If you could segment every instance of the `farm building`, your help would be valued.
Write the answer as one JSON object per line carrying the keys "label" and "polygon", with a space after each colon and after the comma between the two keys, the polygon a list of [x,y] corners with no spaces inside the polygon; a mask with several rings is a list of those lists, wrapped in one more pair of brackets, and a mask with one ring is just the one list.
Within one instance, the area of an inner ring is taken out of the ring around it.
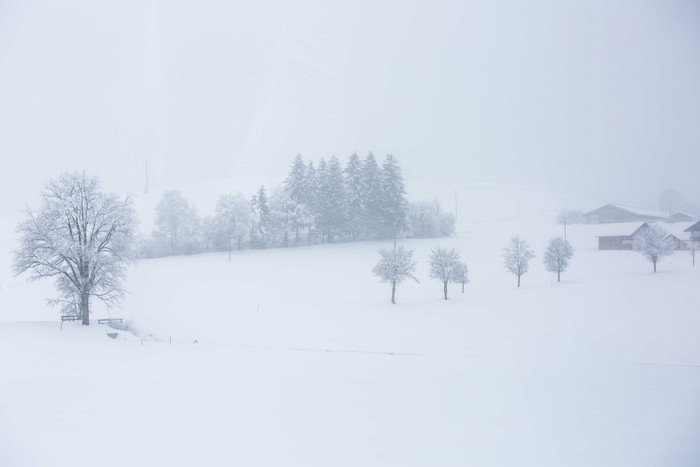
{"label": "farm building", "polygon": [[669,222],[673,223],[678,222],[691,222],[695,220],[695,216],[691,214],[684,212],[677,212],[669,217]]}
{"label": "farm building", "polygon": [[598,244],[599,250],[633,250],[635,236],[643,229],[648,228],[647,222],[628,222],[626,223],[615,223],[608,225],[601,226],[597,230]]}
{"label": "farm building", "polygon": [[690,222],[676,222],[678,223],[665,224],[664,227],[669,233],[669,234],[666,238],[673,243],[675,251],[676,250],[684,249],[689,239],[689,234],[685,230],[694,224]]}
{"label": "farm building", "polygon": [[670,234],[664,239],[670,242],[673,246],[673,250],[678,250],[683,249],[685,245],[684,241],[673,234]]}
{"label": "farm building", "polygon": [[684,232],[688,232],[689,234],[689,239],[692,241],[700,241],[700,221],[689,226],[688,228],[684,229]]}
{"label": "farm building", "polygon": [[607,204],[584,214],[587,224],[623,223],[636,222],[647,222],[666,221],[670,217],[667,213],[656,211],[635,208],[612,204]]}

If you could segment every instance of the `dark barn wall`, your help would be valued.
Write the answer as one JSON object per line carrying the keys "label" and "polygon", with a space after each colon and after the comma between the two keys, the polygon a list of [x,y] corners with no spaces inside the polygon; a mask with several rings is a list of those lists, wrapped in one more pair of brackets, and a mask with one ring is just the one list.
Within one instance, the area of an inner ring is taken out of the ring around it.
{"label": "dark barn wall", "polygon": [[599,239],[599,250],[633,250],[633,240],[631,236],[600,236]]}
{"label": "dark barn wall", "polygon": [[676,237],[672,235],[673,236],[670,236],[669,240],[673,245],[673,249],[676,250],[680,250],[682,247],[682,241]]}
{"label": "dark barn wall", "polygon": [[587,223],[603,223],[626,222],[633,222],[639,220],[639,216],[624,210],[614,207],[603,207],[587,215]]}

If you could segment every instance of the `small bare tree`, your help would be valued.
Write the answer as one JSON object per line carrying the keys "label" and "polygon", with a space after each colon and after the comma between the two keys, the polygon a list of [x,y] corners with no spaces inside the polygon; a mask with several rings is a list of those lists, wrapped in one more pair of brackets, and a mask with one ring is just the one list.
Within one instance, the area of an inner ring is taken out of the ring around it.
{"label": "small bare tree", "polygon": [[449,249],[439,247],[431,251],[430,260],[430,277],[441,281],[443,285],[444,300],[448,300],[448,282],[462,283],[462,293],[464,290],[464,285],[467,281],[467,267],[465,263],[461,262],[460,254],[455,248]]}
{"label": "small bare tree", "polygon": [[468,269],[466,263],[459,263],[456,267],[454,271],[455,277],[455,282],[461,284],[461,292],[464,293],[465,284],[469,282],[468,275]]}
{"label": "small bare tree", "polygon": [[527,242],[517,236],[511,238],[510,246],[504,248],[503,258],[505,259],[505,268],[512,273],[517,276],[517,286],[520,287],[521,280],[521,276],[527,272],[529,268],[529,261],[535,257],[535,253],[529,246]]}
{"label": "small bare tree", "polygon": [[700,246],[699,242],[690,240],[686,244],[686,249],[692,257],[692,262],[693,268],[695,265],[695,253],[700,247]]}
{"label": "small bare tree", "polygon": [[126,262],[132,258],[133,231],[135,224],[135,216],[129,199],[121,200],[116,196],[102,193],[97,179],[81,173],[62,174],[58,179],[49,181],[42,192],[42,208],[38,211],[27,210],[26,220],[19,225],[20,247],[15,253],[13,268],[16,274],[31,272],[30,280],[53,277],[60,296],[49,303],[63,305],[64,312],[77,313],[81,317],[83,325],[89,325],[89,297],[95,297],[112,306],[123,294],[122,283],[125,278]]}
{"label": "small bare tree", "polygon": [[417,282],[419,282],[414,274],[416,266],[416,262],[412,260],[413,254],[413,250],[407,250],[403,247],[389,250],[383,249],[379,251],[381,258],[379,262],[373,269],[373,273],[380,278],[381,282],[387,282],[391,284],[391,303],[395,305],[395,293],[397,288],[405,279],[409,278],[413,279]]}
{"label": "small bare tree", "polygon": [[156,208],[156,226],[157,230],[154,233],[154,238],[161,239],[167,243],[169,247],[167,250],[171,256],[176,254],[189,253],[195,248],[196,240],[199,228],[199,220],[197,214],[196,209],[189,204],[179,191],[175,190],[169,190],[164,193]]}
{"label": "small bare tree", "polygon": [[657,264],[663,257],[671,255],[674,251],[672,242],[668,238],[669,233],[665,228],[658,224],[654,223],[639,231],[635,238],[634,245],[634,249],[640,253],[650,261],[653,265],[655,274],[657,270]]}
{"label": "small bare tree", "polygon": [[216,220],[218,227],[226,233],[228,256],[230,262],[231,260],[232,240],[236,239],[237,251],[242,249],[244,240],[250,231],[250,204],[240,192],[235,194],[227,194],[220,197],[216,206]]}
{"label": "small bare tree", "polygon": [[547,271],[557,273],[557,281],[560,282],[560,274],[565,271],[573,254],[573,247],[562,237],[556,237],[550,239],[544,255],[544,263]]}

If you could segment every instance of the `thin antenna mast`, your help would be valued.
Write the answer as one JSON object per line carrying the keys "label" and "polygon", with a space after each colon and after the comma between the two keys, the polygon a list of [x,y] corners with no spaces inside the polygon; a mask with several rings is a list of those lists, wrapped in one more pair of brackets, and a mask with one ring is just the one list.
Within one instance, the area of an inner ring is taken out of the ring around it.
{"label": "thin antenna mast", "polygon": [[144,193],[146,193],[146,195],[149,191],[149,182],[148,167],[148,163],[146,159],[145,164],[145,188]]}

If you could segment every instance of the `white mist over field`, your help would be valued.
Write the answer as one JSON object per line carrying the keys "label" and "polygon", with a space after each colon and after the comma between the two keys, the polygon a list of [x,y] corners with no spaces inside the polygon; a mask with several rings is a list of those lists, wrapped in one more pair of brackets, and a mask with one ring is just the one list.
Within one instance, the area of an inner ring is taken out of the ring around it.
{"label": "white mist over field", "polygon": [[[700,315],[697,308],[700,272],[688,250],[673,250],[654,267],[636,250],[600,250],[599,236],[617,231],[610,242],[627,245],[630,223],[586,224],[585,212],[613,202],[633,208],[607,207],[650,223],[678,213],[678,224],[663,224],[683,247],[694,245],[685,229],[700,217],[700,5],[693,1],[376,1],[332,2],[129,0],[117,2],[0,0],[0,379],[0,467],[165,466],[682,466],[700,464]],[[112,207],[107,224],[119,218],[119,240],[87,242],[84,234],[113,232],[74,220],[91,209],[64,209],[88,191],[71,189],[41,205],[42,185],[68,171],[76,181],[98,177],[102,191],[131,199],[133,210]],[[382,251],[411,251],[417,266],[391,303],[391,286],[372,273]],[[442,283],[431,277],[431,256],[437,247],[458,249],[468,268],[468,284],[450,284],[444,301]],[[60,319],[83,311],[87,270],[127,292],[112,309],[90,296],[90,326]],[[504,249],[516,235],[528,242],[535,254],[520,282],[504,268]],[[551,238],[564,236],[575,251],[560,283],[543,262]],[[34,281],[15,271],[42,262],[54,277]],[[353,152],[359,154],[356,186],[350,170]],[[121,269],[121,254],[134,253],[139,257]],[[667,253],[667,238],[646,251]],[[18,229],[28,206],[35,219]],[[46,300],[58,298],[68,307],[50,307]],[[181,215],[168,231],[167,214]],[[106,248],[84,261],[96,244]],[[301,177],[291,176],[303,156]],[[98,322],[122,318],[123,325]]]}
{"label": "white mist over field", "polygon": [[148,160],[152,188],[220,178],[282,177],[297,152],[307,158],[392,153],[401,160],[408,180],[496,183],[539,188],[644,207],[655,204],[663,189],[674,187],[700,205],[697,183],[700,116],[700,6],[692,1],[497,2],[473,1],[283,2],[272,0],[243,3],[127,0],[108,4],[71,0],[61,2],[4,0],[0,5],[0,152],[12,169],[0,172],[1,212],[15,212],[36,196],[37,186],[64,170],[84,169],[99,176],[111,192],[142,191],[145,165]]}

